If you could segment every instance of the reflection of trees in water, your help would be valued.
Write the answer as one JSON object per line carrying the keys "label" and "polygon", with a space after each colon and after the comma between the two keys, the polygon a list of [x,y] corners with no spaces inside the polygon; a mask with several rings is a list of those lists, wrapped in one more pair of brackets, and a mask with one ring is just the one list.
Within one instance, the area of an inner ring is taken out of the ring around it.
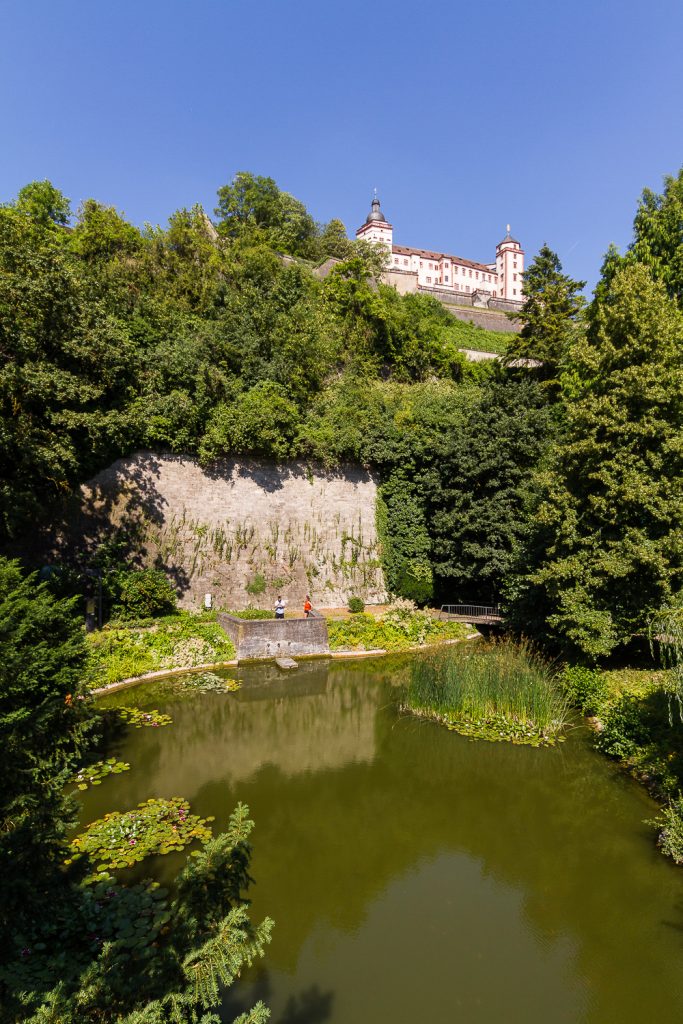
{"label": "reflection of trees in water", "polygon": [[[330,991],[322,992],[318,985],[313,985],[297,994],[289,997],[282,1012],[271,1017],[271,1024],[324,1024],[331,1018],[334,998],[334,993]],[[221,1020],[226,1021],[233,1021],[240,1013],[244,1013],[260,999],[269,1007],[272,1003],[272,985],[267,967],[261,966],[253,972],[253,978],[248,993],[240,995],[238,986],[229,990],[226,994],[226,998],[221,1009]]]}
{"label": "reflection of trees in water", "polygon": [[[577,730],[565,744],[550,750],[470,741],[439,726],[398,714],[392,685],[402,670],[400,661],[393,679],[388,661],[322,666],[275,683],[265,694],[249,687],[234,695],[205,694],[172,710],[176,724],[150,738],[159,759],[133,799],[175,791],[192,798],[199,813],[224,816],[239,798],[248,801],[256,821],[253,918],[272,915],[277,927],[266,959],[273,967],[293,972],[301,949],[316,925],[353,933],[363,921],[371,902],[420,861],[444,854],[463,853],[497,881],[521,891],[532,932],[547,944],[567,936],[575,947],[577,977],[588,980],[597,1001],[594,1019],[613,1019],[617,1006],[642,1005],[644,975],[659,981],[650,998],[653,1015],[679,1010],[681,973],[667,960],[664,918],[676,925],[683,879],[654,852],[648,831],[639,821],[652,815],[648,798],[589,748],[588,737]],[[609,949],[618,949],[619,969],[609,962]],[[618,976],[621,987],[610,992],[610,985]]]}

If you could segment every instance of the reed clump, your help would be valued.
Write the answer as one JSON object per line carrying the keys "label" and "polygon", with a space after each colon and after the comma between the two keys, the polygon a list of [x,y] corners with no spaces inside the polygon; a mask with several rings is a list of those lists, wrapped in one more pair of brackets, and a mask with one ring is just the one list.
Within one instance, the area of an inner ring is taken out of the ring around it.
{"label": "reed clump", "polygon": [[568,717],[567,702],[550,666],[534,653],[528,645],[500,642],[456,651],[442,652],[417,660],[411,667],[411,676],[404,709],[419,716],[431,718],[464,735],[495,741],[504,740],[536,746],[553,744],[564,738],[561,734]]}

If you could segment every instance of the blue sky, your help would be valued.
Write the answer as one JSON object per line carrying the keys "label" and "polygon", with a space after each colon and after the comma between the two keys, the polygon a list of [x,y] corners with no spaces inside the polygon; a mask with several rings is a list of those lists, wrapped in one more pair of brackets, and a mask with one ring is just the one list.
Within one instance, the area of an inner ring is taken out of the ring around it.
{"label": "blue sky", "polygon": [[173,210],[199,201],[212,212],[216,189],[240,169],[269,176],[304,202],[318,221],[340,216],[351,234],[364,218],[375,186],[397,241],[489,262],[508,222],[531,258],[545,240],[559,253],[567,272],[594,285],[607,243],[628,244],[637,200],[644,186],[660,191],[663,177],[683,165],[683,4],[678,0],[575,0],[574,4],[535,0],[444,3],[279,0],[0,0],[2,140],[0,201],[9,201],[28,180],[49,178],[77,204],[89,196],[118,207],[134,222],[164,223]]}

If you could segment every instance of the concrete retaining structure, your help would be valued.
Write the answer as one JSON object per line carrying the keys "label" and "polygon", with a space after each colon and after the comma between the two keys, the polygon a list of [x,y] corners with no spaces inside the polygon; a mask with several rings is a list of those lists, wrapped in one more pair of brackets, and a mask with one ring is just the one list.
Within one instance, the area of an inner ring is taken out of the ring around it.
{"label": "concrete retaining structure", "polygon": [[232,641],[236,649],[238,661],[316,655],[322,656],[330,654],[327,623],[324,616],[315,614],[307,619],[261,620],[247,620],[225,613],[218,613],[217,619]]}

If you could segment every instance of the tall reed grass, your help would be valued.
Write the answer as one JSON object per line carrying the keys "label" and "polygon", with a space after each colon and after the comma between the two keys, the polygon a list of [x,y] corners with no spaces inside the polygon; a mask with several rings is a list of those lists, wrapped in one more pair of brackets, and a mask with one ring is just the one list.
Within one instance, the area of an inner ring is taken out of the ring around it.
{"label": "tall reed grass", "polygon": [[536,655],[527,644],[498,643],[439,653],[414,661],[404,709],[423,716],[434,718],[467,735],[490,739],[503,739],[529,744],[554,743],[567,720],[568,706],[560,686],[555,681],[551,667]]}

